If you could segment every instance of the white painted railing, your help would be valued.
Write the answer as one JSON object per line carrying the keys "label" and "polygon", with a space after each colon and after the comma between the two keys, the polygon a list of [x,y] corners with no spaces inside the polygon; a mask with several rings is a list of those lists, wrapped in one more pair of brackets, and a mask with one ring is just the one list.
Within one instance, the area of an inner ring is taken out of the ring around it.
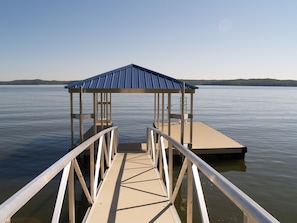
{"label": "white painted railing", "polygon": [[[187,176],[187,222],[192,222],[193,218],[193,186],[195,182],[195,185],[201,214],[202,222],[207,223],[210,221],[202,188],[198,171],[203,174],[221,191],[242,211],[244,217],[243,221],[247,223],[252,222],[280,222],[269,213],[219,173],[200,158],[188,149],[169,136],[154,128],[149,127],[147,135],[147,145],[148,151],[151,155],[155,167],[159,169],[161,179],[165,176],[164,182],[166,186],[168,197],[171,203],[174,204],[175,199],[181,186],[184,176]],[[180,170],[178,178],[174,186],[173,181],[173,149],[177,150],[184,158],[182,166]],[[165,145],[164,140],[168,141],[167,144],[168,153],[165,152]]]}
{"label": "white painted railing", "polygon": [[[75,212],[75,196],[74,185],[75,181],[74,174],[75,172],[89,204],[90,207],[93,203],[98,191],[100,183],[104,178],[105,173],[110,165],[116,152],[116,150],[118,143],[118,127],[111,127],[98,133],[81,144],[72,150],[56,162],[33,180],[0,205],[0,222],[10,222],[12,217],[16,213],[49,182],[62,171],[63,171],[54,210],[52,217],[52,222],[59,222],[61,212],[63,204],[65,192],[68,184],[68,195],[69,217],[69,222],[75,222],[76,213]],[[89,182],[90,188],[87,187],[87,184],[77,160],[77,157],[81,155],[84,151],[89,151],[90,163],[90,177]],[[95,154],[97,158],[95,160]]]}

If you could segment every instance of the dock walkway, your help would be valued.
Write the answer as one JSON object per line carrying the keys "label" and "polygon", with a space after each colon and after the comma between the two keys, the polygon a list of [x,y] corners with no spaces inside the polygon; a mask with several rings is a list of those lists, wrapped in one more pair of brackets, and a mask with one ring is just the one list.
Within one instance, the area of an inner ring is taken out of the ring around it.
{"label": "dock walkway", "polygon": [[101,187],[98,193],[98,195],[90,211],[87,222],[171,222],[181,222],[174,206],[170,204],[166,194],[166,190],[164,184],[160,178],[158,171],[154,167],[148,154],[141,148],[141,144],[126,144],[122,145],[119,145],[119,150],[108,173],[107,174]]}

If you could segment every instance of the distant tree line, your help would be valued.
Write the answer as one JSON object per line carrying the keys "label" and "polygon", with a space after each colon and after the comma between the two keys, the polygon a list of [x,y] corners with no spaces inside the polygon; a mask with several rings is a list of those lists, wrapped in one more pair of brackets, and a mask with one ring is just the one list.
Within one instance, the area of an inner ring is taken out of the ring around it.
{"label": "distant tree line", "polygon": [[[197,85],[221,85],[242,86],[289,86],[296,87],[297,85],[297,80],[282,80],[272,79],[266,78],[268,79],[245,79],[223,80],[193,80],[185,79],[181,80],[184,81],[190,84]],[[62,81],[50,80],[52,81],[45,80],[35,79],[33,80],[24,80],[4,81],[0,81],[0,85],[66,85],[74,81]]]}
{"label": "distant tree line", "polygon": [[225,80],[182,80],[190,84],[197,85],[222,85],[241,86],[291,86],[296,87],[297,85],[297,81],[295,80],[283,80],[271,79],[268,78],[264,79],[245,79]]}

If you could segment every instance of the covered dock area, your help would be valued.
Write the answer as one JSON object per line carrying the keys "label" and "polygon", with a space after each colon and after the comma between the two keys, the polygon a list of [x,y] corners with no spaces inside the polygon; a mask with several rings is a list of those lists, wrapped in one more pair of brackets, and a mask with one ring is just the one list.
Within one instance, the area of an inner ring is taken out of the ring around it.
{"label": "covered dock area", "polygon": [[[190,149],[194,150],[196,154],[237,154],[243,159],[246,152],[246,147],[202,122],[194,122],[194,95],[198,87],[188,84],[176,79],[142,67],[137,65],[131,64],[90,78],[72,83],[66,86],[70,94],[72,147],[100,131],[113,125],[112,114],[112,95],[120,93],[132,93],[136,94],[145,93],[149,93],[154,95],[154,117],[152,117],[152,121],[156,127]],[[84,98],[86,98],[85,94],[93,96],[88,100],[92,102],[92,110],[86,113]],[[92,119],[92,127],[85,130],[84,123],[86,119]],[[172,110],[172,104],[179,104],[179,109]],[[78,140],[76,137],[77,125],[79,129]],[[75,125],[75,119],[79,120],[79,124]],[[78,100],[74,101],[76,95]]]}

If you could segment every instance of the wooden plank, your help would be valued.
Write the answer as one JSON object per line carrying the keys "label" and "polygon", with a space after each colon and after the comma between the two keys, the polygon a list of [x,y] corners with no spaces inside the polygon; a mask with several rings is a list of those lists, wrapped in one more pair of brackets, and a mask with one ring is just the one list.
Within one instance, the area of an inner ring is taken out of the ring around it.
{"label": "wooden plank", "polygon": [[131,153],[127,152],[127,148],[125,148],[123,153],[119,153],[116,155],[111,168],[107,174],[95,200],[95,202],[91,209],[87,222],[180,222],[180,220],[174,206],[171,206],[166,195],[166,190],[163,183],[160,179],[156,169],[154,168],[148,155],[144,152],[139,150],[136,152]]}

